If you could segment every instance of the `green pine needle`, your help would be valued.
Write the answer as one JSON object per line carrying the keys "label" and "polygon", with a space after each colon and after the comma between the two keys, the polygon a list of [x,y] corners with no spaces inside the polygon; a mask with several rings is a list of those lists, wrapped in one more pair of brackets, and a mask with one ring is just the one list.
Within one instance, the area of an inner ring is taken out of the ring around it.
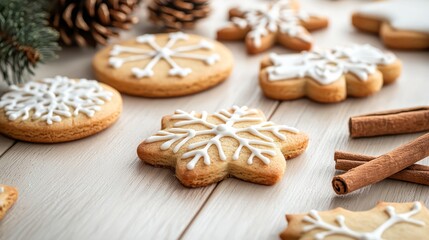
{"label": "green pine needle", "polygon": [[57,32],[48,26],[46,8],[49,1],[45,0],[0,0],[0,80],[5,82],[9,85],[21,83],[29,79],[29,76],[33,75],[33,71],[37,64],[56,57],[56,52],[59,48],[57,41],[59,36]]}

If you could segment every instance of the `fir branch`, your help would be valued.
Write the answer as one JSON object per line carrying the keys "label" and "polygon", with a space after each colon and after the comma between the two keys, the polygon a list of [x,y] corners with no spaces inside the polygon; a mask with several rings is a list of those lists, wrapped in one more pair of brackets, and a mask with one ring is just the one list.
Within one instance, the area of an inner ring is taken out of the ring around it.
{"label": "fir branch", "polygon": [[9,85],[25,82],[33,73],[34,69],[37,65],[55,57],[55,52],[60,49],[57,42],[58,38],[58,33],[53,29],[48,27],[47,19],[48,17],[46,9],[50,0],[9,0],[0,2],[0,80]]}

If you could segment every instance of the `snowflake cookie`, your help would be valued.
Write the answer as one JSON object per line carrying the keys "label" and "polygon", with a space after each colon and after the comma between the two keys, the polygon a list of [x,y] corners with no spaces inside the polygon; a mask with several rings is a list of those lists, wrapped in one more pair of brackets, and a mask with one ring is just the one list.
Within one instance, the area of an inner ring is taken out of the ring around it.
{"label": "snowflake cookie", "polygon": [[289,100],[307,97],[315,101],[329,103],[343,101],[347,96],[358,97],[365,97],[379,91],[383,85],[394,82],[400,74],[401,70],[401,63],[392,53],[385,53],[378,49],[369,45],[355,45],[346,47],[339,47],[328,49],[318,49],[310,51],[305,51],[298,54],[291,54],[279,55],[272,53],[262,61],[259,77],[260,86],[266,96],[274,99],[285,100]]}
{"label": "snowflake cookie", "polygon": [[16,201],[18,197],[18,193],[16,189],[12,187],[0,184],[0,220],[4,217],[6,213],[12,206]]}
{"label": "snowflake cookie", "polygon": [[391,48],[402,49],[429,49],[429,19],[428,15],[429,5],[429,1],[425,0],[415,0],[410,2],[401,0],[387,0],[367,4],[355,11],[352,17],[352,24],[358,29],[367,32],[374,33],[378,33],[385,45]]}
{"label": "snowflake cookie", "polygon": [[190,187],[196,187],[205,186],[219,181],[230,176],[251,182],[268,185],[274,184],[282,178],[286,164],[285,159],[295,158],[305,150],[308,140],[307,136],[294,128],[283,125],[277,125],[266,120],[264,115],[260,110],[234,106],[230,110],[223,109],[210,115],[206,112],[199,113],[177,110],[173,115],[165,116],[162,121],[162,130],[142,142],[138,148],[138,155],[145,162],[157,166],[176,168],[176,176],[183,185]]}
{"label": "snowflake cookie", "polygon": [[313,41],[309,32],[315,30],[327,27],[328,23],[327,18],[320,16],[312,15],[298,9],[296,1],[290,0],[282,0],[278,1],[273,1],[263,8],[255,10],[242,10],[239,8],[232,8],[229,12],[230,25],[217,31],[217,38],[220,40],[240,40],[245,39],[245,41],[248,53],[253,54],[263,52],[277,42],[287,48],[294,50],[308,50],[312,48]]}
{"label": "snowflake cookie", "polygon": [[122,109],[122,101],[118,92],[110,87],[93,80],[79,79],[70,79],[66,77],[59,76],[52,78],[47,78],[37,81],[29,82],[20,86],[11,86],[10,91],[6,92],[0,99],[0,132],[8,136],[21,140],[33,142],[60,142],[73,140],[89,136],[106,128],[116,121]]}
{"label": "snowflake cookie", "polygon": [[220,43],[195,35],[187,34],[180,32],[163,34],[146,34],[131,40],[122,42],[106,48],[97,53],[93,61],[93,68],[98,79],[109,84],[124,93],[147,97],[169,97],[186,95],[202,91],[218,84],[226,79],[232,70],[233,60],[231,52]]}
{"label": "snowflake cookie", "polygon": [[387,240],[405,240],[426,239],[429,235],[429,211],[421,202],[399,203],[388,203],[382,202],[370,211],[360,212],[354,212],[339,208],[330,211],[320,212],[313,210],[307,214],[291,215],[285,215],[289,225],[280,235],[283,240],[310,239],[322,240],[326,239]]}

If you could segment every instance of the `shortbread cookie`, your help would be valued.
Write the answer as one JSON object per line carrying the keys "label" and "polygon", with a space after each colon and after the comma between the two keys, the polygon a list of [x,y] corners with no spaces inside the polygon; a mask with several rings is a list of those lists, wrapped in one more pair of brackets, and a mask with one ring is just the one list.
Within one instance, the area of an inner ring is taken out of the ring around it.
{"label": "shortbread cookie", "polygon": [[144,162],[157,166],[175,168],[176,176],[182,184],[188,187],[199,187],[218,182],[230,176],[258,184],[271,185],[279,181],[284,174],[286,163],[285,159],[295,158],[307,148],[308,137],[294,128],[283,125],[277,125],[271,122],[267,122],[263,113],[260,110],[234,106],[228,110],[223,109],[210,115],[206,112],[198,113],[178,110],[172,115],[162,118],[162,130],[142,142],[137,149],[138,155]]}
{"label": "shortbread cookie", "polygon": [[47,78],[39,81],[29,82],[21,86],[12,86],[9,92],[7,92],[0,98],[0,133],[19,140],[33,142],[50,143],[70,141],[89,136],[101,131],[113,124],[118,118],[122,109],[122,100],[120,94],[112,88],[104,84],[100,84],[96,81],[83,79],[70,79],[66,77],[58,76],[54,78]]}
{"label": "shortbread cookie", "polygon": [[376,33],[380,35],[385,45],[392,48],[401,49],[429,49],[429,19],[428,15],[429,5],[429,1],[425,0],[415,0],[411,1],[395,0],[387,0],[368,4],[357,10],[352,16],[352,22],[354,26],[360,30],[372,33]]}
{"label": "shortbread cookie", "polygon": [[360,240],[364,239],[379,240],[407,240],[426,239],[429,235],[429,211],[421,202],[401,203],[386,203],[382,202],[370,211],[360,212],[354,212],[341,208],[337,208],[329,211],[321,212],[312,209],[308,214],[290,215],[285,215],[289,225],[280,236],[285,240],[311,239],[324,240],[328,240],[332,239],[339,240]]}
{"label": "shortbread cookie", "polygon": [[18,193],[16,189],[12,187],[0,184],[0,220],[4,217],[6,213],[12,206],[16,201],[18,197]]}
{"label": "shortbread cookie", "polygon": [[231,53],[223,44],[195,35],[190,35],[179,32],[165,34],[146,34],[131,40],[107,47],[96,54],[93,60],[93,68],[98,79],[114,87],[121,92],[128,94],[147,97],[170,97],[186,95],[202,91],[221,83],[230,75],[233,65],[233,58]]}
{"label": "shortbread cookie", "polygon": [[260,86],[267,97],[280,100],[291,100],[306,97],[319,102],[329,103],[343,101],[347,96],[358,97],[365,97],[379,91],[384,84],[391,83],[397,79],[401,71],[401,63],[392,53],[384,53],[378,49],[368,45],[356,45],[348,47],[340,47],[322,50],[315,50],[298,54],[287,54],[283,55],[271,54],[261,62],[261,71],[259,77]]}
{"label": "shortbread cookie", "polygon": [[242,10],[238,8],[234,8],[229,11],[230,25],[222,29],[217,32],[217,39],[222,40],[245,40],[245,42],[248,53],[253,54],[259,53],[266,50],[276,43],[280,44],[287,48],[294,50],[308,50],[312,48],[313,41],[309,31],[326,28],[328,24],[327,18],[320,16],[312,15],[297,9],[297,4],[293,1],[288,1],[282,0],[269,3],[267,8],[258,10]]}

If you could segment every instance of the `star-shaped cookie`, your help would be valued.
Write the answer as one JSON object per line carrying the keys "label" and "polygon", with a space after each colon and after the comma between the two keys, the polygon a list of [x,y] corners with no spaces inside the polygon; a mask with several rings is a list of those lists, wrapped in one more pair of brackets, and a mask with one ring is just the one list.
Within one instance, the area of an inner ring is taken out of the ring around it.
{"label": "star-shaped cookie", "polygon": [[429,1],[425,0],[414,0],[410,2],[401,0],[387,0],[385,1],[379,1],[365,5],[354,12],[352,16],[352,22],[355,27],[360,30],[372,33],[378,33],[385,45],[391,48],[402,49],[429,49],[429,19],[428,15]]}
{"label": "star-shaped cookie", "polygon": [[217,40],[240,40],[245,39],[246,46],[248,53],[253,54],[259,53],[264,51],[272,46],[277,42],[287,48],[294,50],[308,50],[312,48],[312,38],[309,32],[315,30],[327,27],[328,23],[327,18],[320,16],[312,15],[298,9],[296,1],[289,1],[282,0],[269,3],[265,9],[251,10],[242,10],[238,8],[232,8],[229,12],[230,25],[217,31]]}
{"label": "star-shaped cookie", "polygon": [[16,189],[12,187],[0,184],[0,220],[4,217],[6,213],[12,206],[16,201],[18,197],[18,193]]}
{"label": "star-shaped cookie", "polygon": [[286,163],[285,159],[295,158],[307,148],[308,137],[294,128],[283,125],[277,125],[268,121],[260,110],[234,106],[230,110],[223,109],[210,115],[206,112],[199,113],[177,110],[173,115],[165,116],[162,120],[162,130],[142,142],[137,149],[138,156],[145,162],[155,166],[175,168],[176,176],[182,184],[188,187],[199,187],[218,182],[227,177],[232,176],[250,182],[267,185],[272,185],[279,181],[284,174]]}
{"label": "star-shaped cookie", "polygon": [[363,239],[380,240],[384,239],[395,240],[405,240],[426,239],[429,235],[429,211],[421,202],[399,203],[389,203],[381,202],[376,207],[371,210],[362,212],[354,212],[341,208],[337,208],[329,211],[319,212],[315,210],[311,210],[308,214],[286,215],[288,226],[280,235],[283,240],[314,239],[320,240],[329,239]]}
{"label": "star-shaped cookie", "polygon": [[267,97],[280,100],[291,100],[306,97],[318,102],[331,103],[345,100],[347,96],[358,97],[365,97],[379,91],[384,84],[392,83],[400,75],[401,69],[401,63],[392,53],[385,53],[378,49],[369,45],[354,45],[352,46],[342,46],[329,49],[317,49],[296,54],[292,54],[278,55],[273,53],[263,60],[261,64],[261,69],[259,77],[260,86]]}

